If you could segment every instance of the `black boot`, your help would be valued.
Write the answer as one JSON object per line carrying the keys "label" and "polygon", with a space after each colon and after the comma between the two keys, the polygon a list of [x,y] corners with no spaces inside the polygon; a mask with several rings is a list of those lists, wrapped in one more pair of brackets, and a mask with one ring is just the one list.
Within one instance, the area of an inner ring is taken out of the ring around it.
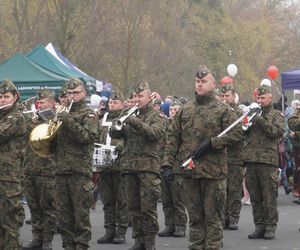
{"label": "black boot", "polygon": [[141,243],[134,243],[136,244],[132,247],[127,250],[145,250],[145,248],[143,244]]}
{"label": "black boot", "polygon": [[52,250],[52,243],[50,242],[44,242],[42,246],[42,250]]}
{"label": "black boot", "polygon": [[265,230],[260,229],[256,229],[252,234],[248,235],[248,238],[251,239],[262,239],[264,238]]}
{"label": "black boot", "polygon": [[266,230],[264,234],[264,239],[270,240],[275,239],[275,231],[273,230]]}
{"label": "black boot", "polygon": [[158,236],[161,237],[168,237],[173,236],[173,235],[175,231],[175,229],[167,226],[166,225],[165,229],[158,233]]}
{"label": "black boot", "polygon": [[185,237],[185,227],[179,226],[175,226],[175,232],[173,234],[174,237]]}
{"label": "black boot", "polygon": [[112,243],[115,244],[125,244],[126,242],[125,238],[125,234],[123,234],[117,233],[115,237],[114,238]]}
{"label": "black boot", "polygon": [[115,230],[109,230],[107,231],[106,231],[105,235],[98,239],[97,242],[99,244],[101,244],[112,243],[114,238],[115,238]]}
{"label": "black boot", "polygon": [[33,240],[31,241],[27,244],[22,247],[22,250],[42,250],[43,243],[41,242],[43,241],[37,240]]}

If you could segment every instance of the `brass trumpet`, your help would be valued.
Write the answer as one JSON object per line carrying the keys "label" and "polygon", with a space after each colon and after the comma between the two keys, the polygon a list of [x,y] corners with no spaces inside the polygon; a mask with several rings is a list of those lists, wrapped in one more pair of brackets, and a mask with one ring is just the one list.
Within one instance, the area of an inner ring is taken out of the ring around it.
{"label": "brass trumpet", "polygon": [[129,110],[126,115],[122,116],[121,118],[117,118],[112,121],[111,129],[119,131],[122,130],[124,123],[127,118],[132,115],[138,115],[138,104],[137,104]]}

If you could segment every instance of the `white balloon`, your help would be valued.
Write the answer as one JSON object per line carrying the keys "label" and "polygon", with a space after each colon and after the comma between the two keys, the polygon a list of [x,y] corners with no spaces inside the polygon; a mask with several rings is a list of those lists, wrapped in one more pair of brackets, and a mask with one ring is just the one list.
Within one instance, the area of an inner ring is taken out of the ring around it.
{"label": "white balloon", "polygon": [[234,64],[229,64],[227,67],[227,71],[230,76],[233,77],[237,74],[238,70],[237,66]]}
{"label": "white balloon", "polygon": [[271,87],[271,81],[267,78],[263,79],[262,78],[261,85],[261,86],[265,85],[266,86]]}

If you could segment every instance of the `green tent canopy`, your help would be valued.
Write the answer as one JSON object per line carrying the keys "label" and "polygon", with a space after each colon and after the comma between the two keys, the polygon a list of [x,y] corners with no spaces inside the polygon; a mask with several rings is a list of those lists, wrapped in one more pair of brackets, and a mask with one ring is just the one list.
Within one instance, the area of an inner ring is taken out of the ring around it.
{"label": "green tent canopy", "polygon": [[49,52],[46,50],[44,46],[40,45],[36,47],[31,51],[26,54],[27,59],[28,58],[37,64],[50,71],[54,72],[54,73],[68,78],[75,77],[80,79],[86,82],[92,82],[95,80],[94,79],[86,75],[80,73],[71,69],[62,63]]}
{"label": "green tent canopy", "polygon": [[24,100],[28,98],[36,95],[36,91],[42,88],[48,88],[54,91],[58,92],[58,91],[68,79],[68,78],[51,72],[41,67],[30,60],[21,54],[17,53],[17,54],[10,58],[0,64],[0,80],[1,82],[6,79],[9,79],[14,82],[21,95],[21,100]]}

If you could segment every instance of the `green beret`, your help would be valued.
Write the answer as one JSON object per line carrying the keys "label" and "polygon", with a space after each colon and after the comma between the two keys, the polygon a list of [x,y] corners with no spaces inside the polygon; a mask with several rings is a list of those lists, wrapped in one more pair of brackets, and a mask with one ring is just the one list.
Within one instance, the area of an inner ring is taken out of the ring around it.
{"label": "green beret", "polygon": [[209,68],[205,65],[200,65],[196,74],[196,77],[200,79],[204,78],[206,76],[210,73],[212,73]]}
{"label": "green beret", "polygon": [[7,79],[3,81],[0,85],[0,93],[3,94],[9,92],[18,92],[17,89],[11,80],[7,80]]}
{"label": "green beret", "polygon": [[256,92],[258,96],[266,94],[272,94],[272,92],[271,87],[265,85],[261,85],[263,86],[258,87]]}
{"label": "green beret", "polygon": [[173,97],[173,101],[171,105],[172,106],[176,106],[177,105],[182,106],[182,104],[178,99],[174,98]]}
{"label": "green beret", "polygon": [[222,93],[221,92],[219,88],[218,88],[214,90],[214,94],[217,96],[218,96]]}
{"label": "green beret", "polygon": [[134,97],[135,92],[132,90],[130,91],[129,91],[127,95],[127,99],[133,99]]}
{"label": "green beret", "polygon": [[72,78],[65,84],[67,85],[67,89],[74,89],[80,86],[84,86],[84,84],[80,79],[76,78]]}
{"label": "green beret", "polygon": [[222,86],[220,90],[221,93],[225,93],[231,90],[234,91],[234,86],[231,84],[226,84]]}
{"label": "green beret", "polygon": [[59,94],[59,98],[61,98],[67,95],[67,89],[68,89],[66,84],[60,89]]}
{"label": "green beret", "polygon": [[112,100],[119,100],[124,101],[124,96],[122,92],[117,90],[113,90],[111,93],[110,98]]}
{"label": "green beret", "polygon": [[146,82],[141,82],[141,83],[137,85],[134,89],[134,91],[137,95],[138,94],[143,91],[147,89],[150,89],[149,84]]}
{"label": "green beret", "polygon": [[49,89],[44,89],[46,88],[38,90],[37,95],[38,95],[38,99],[40,100],[46,98],[55,98],[55,93]]}

